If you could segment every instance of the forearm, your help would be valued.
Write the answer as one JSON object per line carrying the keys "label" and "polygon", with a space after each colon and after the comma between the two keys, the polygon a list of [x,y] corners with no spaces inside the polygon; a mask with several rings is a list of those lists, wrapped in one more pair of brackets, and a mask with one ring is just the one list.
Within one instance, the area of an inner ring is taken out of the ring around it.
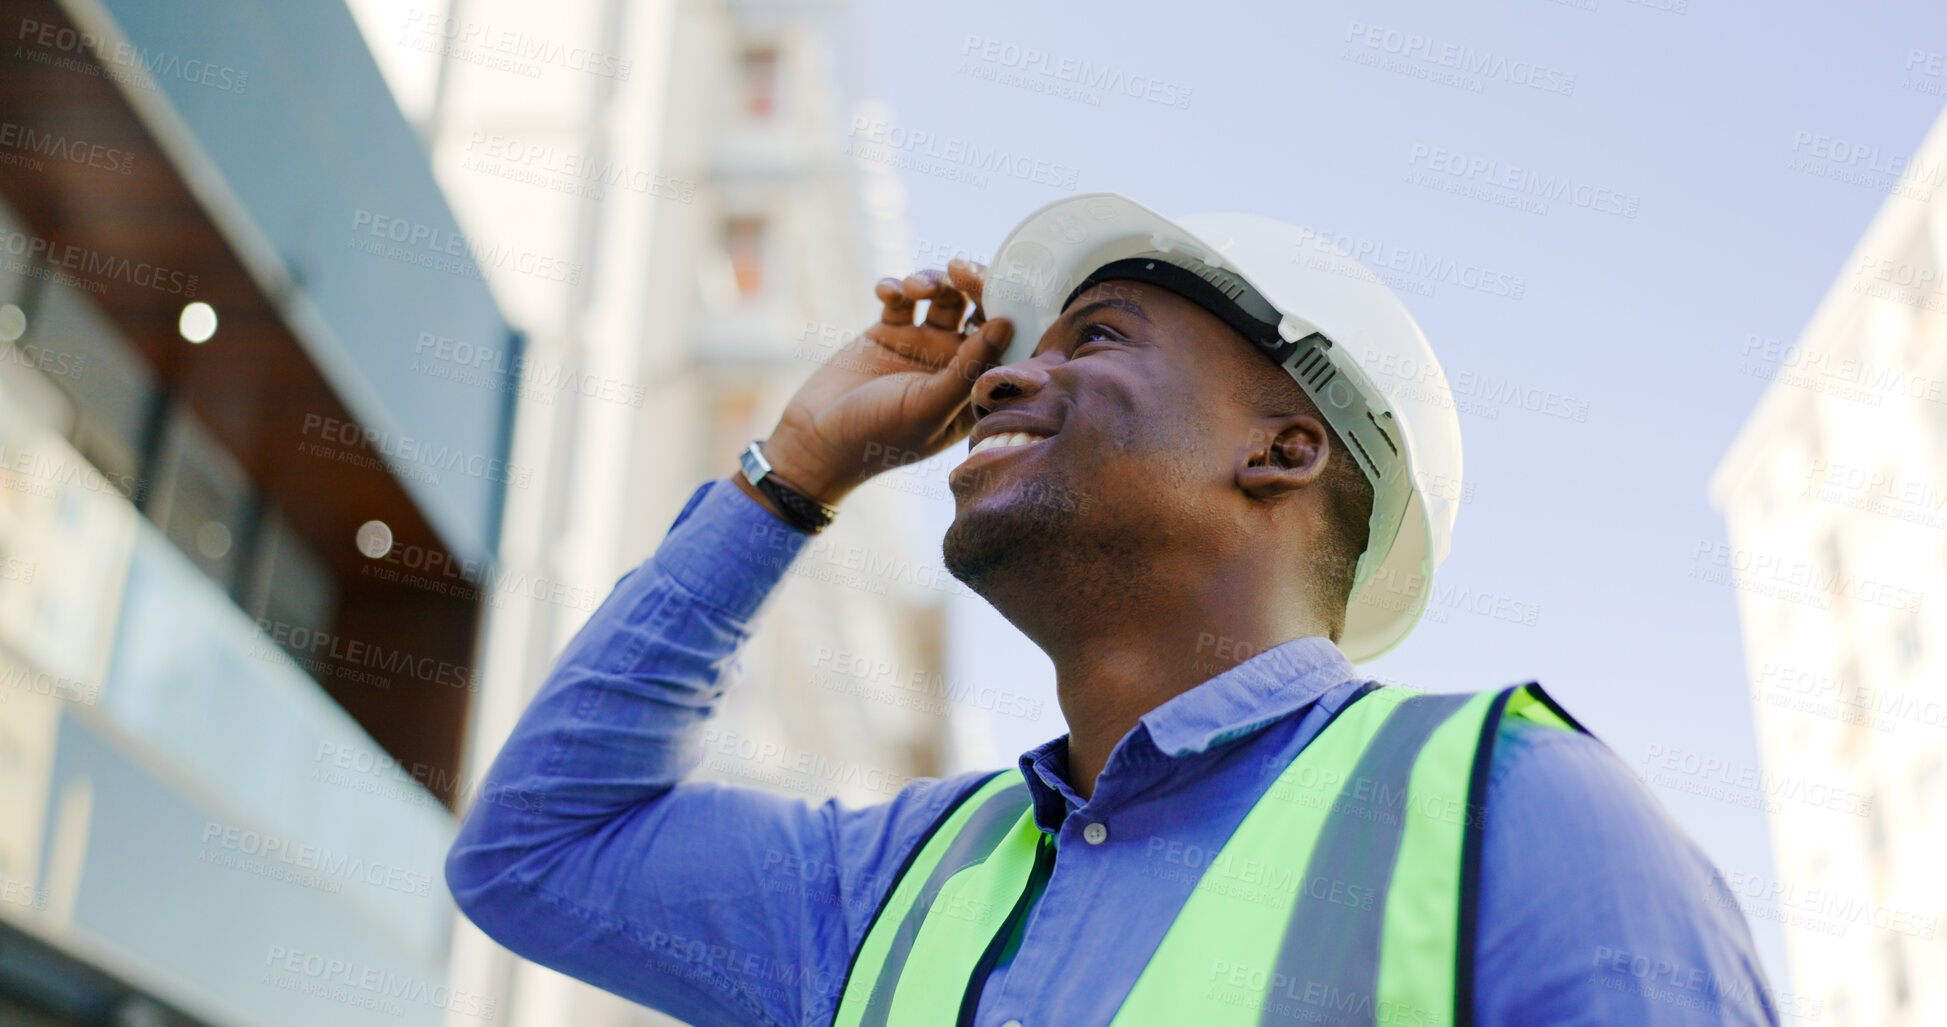
{"label": "forearm", "polygon": [[491,766],[461,832],[461,844],[533,847],[652,799],[687,774],[701,757],[695,739],[724,691],[735,652],[749,636],[754,620],[808,534],[789,527],[720,478],[697,489],[654,555],[624,577],[566,647]]}
{"label": "forearm", "polygon": [[776,583],[809,536],[785,524],[721,479],[687,506],[656,555],[624,579],[568,647],[493,765],[447,861],[447,880],[457,903],[487,934],[524,957],[695,1023],[796,1024],[833,1007],[852,950],[907,853],[943,808],[981,776],[913,780],[890,802],[853,810],[719,783],[681,781],[702,755],[695,743],[726,684],[723,674]]}

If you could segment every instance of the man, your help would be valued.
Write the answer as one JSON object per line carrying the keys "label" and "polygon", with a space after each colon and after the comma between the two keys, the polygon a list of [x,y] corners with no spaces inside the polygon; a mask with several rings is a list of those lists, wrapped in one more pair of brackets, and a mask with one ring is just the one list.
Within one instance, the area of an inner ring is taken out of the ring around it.
{"label": "man", "polygon": [[[1708,861],[1616,757],[1533,687],[1470,695],[1422,695],[1363,681],[1352,665],[1395,646],[1417,620],[1453,522],[1453,506],[1418,486],[1431,473],[1459,475],[1458,432],[1437,363],[1405,310],[1380,284],[1302,268],[1295,227],[1231,214],[1169,220],[1113,193],[1065,198],[1029,216],[1001,246],[992,275],[968,263],[878,284],[882,320],[809,378],[740,474],[699,488],[654,556],[624,578],[571,644],[491,768],[484,794],[540,794],[543,804],[475,804],[446,864],[455,900],[481,928],[517,953],[693,1023],[1069,1025],[1199,1023],[1770,1023],[1778,1019],[1737,905]],[[932,455],[971,435],[970,455],[948,475],[957,510],[943,543],[946,566],[1050,655],[1069,733],[1021,756],[1019,768],[913,781],[890,802],[861,809],[809,805],[752,789],[683,780],[736,650],[797,549],[893,451]]]}

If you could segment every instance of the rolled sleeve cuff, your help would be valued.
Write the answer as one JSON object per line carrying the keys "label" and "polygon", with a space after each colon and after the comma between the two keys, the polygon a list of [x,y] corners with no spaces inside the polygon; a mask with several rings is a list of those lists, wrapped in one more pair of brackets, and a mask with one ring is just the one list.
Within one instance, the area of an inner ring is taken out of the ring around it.
{"label": "rolled sleeve cuff", "polygon": [[813,535],[780,520],[725,477],[701,485],[675,520],[667,539],[652,561],[697,601],[741,620],[752,620]]}

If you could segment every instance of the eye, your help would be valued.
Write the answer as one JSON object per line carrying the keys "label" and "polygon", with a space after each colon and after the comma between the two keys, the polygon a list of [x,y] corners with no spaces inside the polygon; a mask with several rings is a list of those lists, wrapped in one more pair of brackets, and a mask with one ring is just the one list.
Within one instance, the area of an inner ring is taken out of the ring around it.
{"label": "eye", "polygon": [[1076,350],[1079,351],[1093,342],[1100,341],[1114,342],[1120,338],[1112,330],[1100,323],[1092,323],[1081,326],[1076,333]]}

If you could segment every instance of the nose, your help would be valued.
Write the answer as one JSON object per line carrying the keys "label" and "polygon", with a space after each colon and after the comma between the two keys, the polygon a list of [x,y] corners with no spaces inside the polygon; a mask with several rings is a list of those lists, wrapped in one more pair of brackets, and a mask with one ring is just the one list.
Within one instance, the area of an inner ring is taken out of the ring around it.
{"label": "nose", "polygon": [[1032,396],[1039,392],[1047,380],[1047,374],[1035,360],[1026,360],[991,368],[977,378],[972,389],[972,404],[976,419],[986,416],[1006,400]]}

